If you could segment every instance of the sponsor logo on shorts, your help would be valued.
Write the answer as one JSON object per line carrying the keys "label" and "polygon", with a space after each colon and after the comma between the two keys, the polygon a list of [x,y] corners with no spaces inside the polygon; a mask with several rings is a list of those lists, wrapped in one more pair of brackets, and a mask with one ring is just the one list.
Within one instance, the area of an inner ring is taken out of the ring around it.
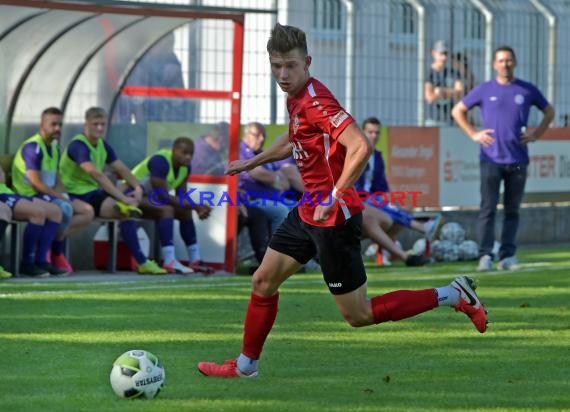
{"label": "sponsor logo on shorts", "polygon": [[328,283],[329,288],[338,288],[342,287],[342,283],[340,282],[334,283],[330,282],[332,283]]}

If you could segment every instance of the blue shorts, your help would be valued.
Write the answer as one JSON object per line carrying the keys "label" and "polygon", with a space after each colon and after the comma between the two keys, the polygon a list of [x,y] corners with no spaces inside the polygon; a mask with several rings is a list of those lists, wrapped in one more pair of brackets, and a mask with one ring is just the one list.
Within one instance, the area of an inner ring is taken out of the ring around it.
{"label": "blue shorts", "polygon": [[62,215],[62,219],[60,227],[61,231],[67,228],[71,222],[73,215],[73,207],[71,203],[65,200],[52,196],[48,194],[35,194],[34,197],[55,205],[61,210]]}
{"label": "blue shorts", "polygon": [[26,200],[33,201],[33,197],[7,193],[3,193],[1,194],[0,195],[0,202],[5,204],[9,206],[12,210],[14,210],[16,203],[20,200]]}
{"label": "blue shorts", "polygon": [[366,202],[370,205],[379,210],[389,215],[392,219],[395,224],[398,224],[409,228],[413,219],[412,215],[406,211],[402,210],[397,207],[390,204],[391,203],[380,204],[380,202],[373,203],[369,198]]}

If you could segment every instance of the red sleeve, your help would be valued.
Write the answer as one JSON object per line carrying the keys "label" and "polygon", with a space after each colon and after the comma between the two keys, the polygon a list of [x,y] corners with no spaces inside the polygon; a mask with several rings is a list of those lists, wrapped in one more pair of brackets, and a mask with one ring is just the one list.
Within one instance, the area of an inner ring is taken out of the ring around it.
{"label": "red sleeve", "polygon": [[351,115],[346,112],[332,95],[328,94],[320,94],[308,100],[305,108],[307,119],[318,127],[324,132],[336,140],[346,127],[351,124],[354,120]]}

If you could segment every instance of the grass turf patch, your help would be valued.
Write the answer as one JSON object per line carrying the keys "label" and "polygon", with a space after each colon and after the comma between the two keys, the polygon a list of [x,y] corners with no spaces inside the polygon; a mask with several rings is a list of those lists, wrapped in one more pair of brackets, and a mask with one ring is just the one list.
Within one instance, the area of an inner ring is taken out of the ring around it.
{"label": "grass turf patch", "polygon": [[[0,388],[0,411],[168,411],[177,410],[226,411],[349,411],[421,411],[466,410],[514,411],[529,410],[570,410],[567,357],[570,346],[569,300],[570,296],[569,263],[570,251],[540,249],[521,254],[523,270],[511,273],[495,272],[476,274],[480,295],[490,311],[491,326],[487,334],[479,334],[465,316],[448,308],[438,308],[416,318],[359,329],[350,328],[341,317],[319,273],[296,275],[282,286],[278,319],[264,349],[259,380],[221,380],[202,377],[195,368],[198,360],[222,361],[236,356],[241,347],[242,324],[249,295],[249,277],[161,280],[122,283],[40,282],[35,283],[7,282],[0,284],[0,346],[4,361],[3,370],[4,381]],[[108,381],[113,360],[128,349],[145,349],[159,356],[166,368],[166,386],[156,400],[121,400],[114,395]],[[416,289],[445,285],[458,273],[469,273],[476,266],[472,261],[410,269],[398,264],[388,268],[368,268],[370,296],[396,289]]]}

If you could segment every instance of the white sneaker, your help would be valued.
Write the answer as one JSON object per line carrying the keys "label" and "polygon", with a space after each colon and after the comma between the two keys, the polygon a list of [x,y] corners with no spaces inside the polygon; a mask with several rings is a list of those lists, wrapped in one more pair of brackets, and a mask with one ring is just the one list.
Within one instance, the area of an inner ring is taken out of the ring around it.
{"label": "white sneaker", "polygon": [[484,255],[479,259],[479,263],[477,269],[478,272],[491,271],[492,269],[492,259],[490,255]]}
{"label": "white sneaker", "polygon": [[508,270],[512,271],[520,269],[520,265],[518,264],[518,260],[515,256],[511,256],[503,259],[499,262],[498,267],[499,270]]}
{"label": "white sneaker", "polygon": [[438,215],[424,224],[425,236],[430,242],[433,241],[442,222],[442,215],[438,214]]}
{"label": "white sneaker", "polygon": [[382,266],[390,266],[392,265],[391,260],[391,252],[385,249],[382,249]]}
{"label": "white sneaker", "polygon": [[378,249],[378,245],[374,243],[372,243],[365,251],[364,255],[367,257],[375,257],[377,253]]}
{"label": "white sneaker", "polygon": [[186,266],[185,266],[177,260],[175,259],[174,259],[168,263],[163,264],[163,268],[167,270],[170,274],[171,273],[185,274],[183,275],[195,273],[194,272],[194,270]]}

